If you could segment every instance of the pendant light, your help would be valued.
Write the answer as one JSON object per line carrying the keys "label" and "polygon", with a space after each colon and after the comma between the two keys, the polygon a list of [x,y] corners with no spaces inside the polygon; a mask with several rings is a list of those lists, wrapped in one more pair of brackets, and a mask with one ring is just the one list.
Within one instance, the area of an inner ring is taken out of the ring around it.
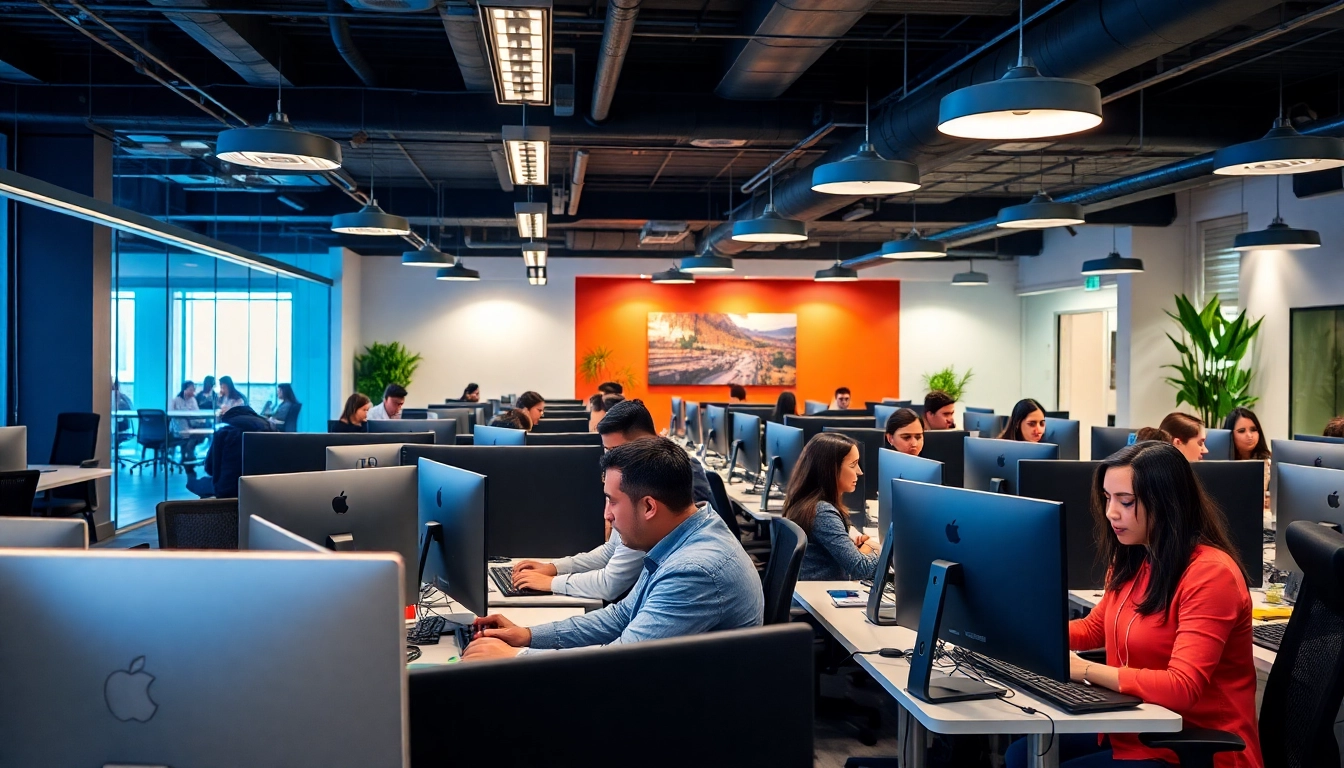
{"label": "pendant light", "polygon": [[989,283],[989,276],[985,273],[975,271],[973,259],[969,260],[969,271],[955,274],[952,280],[952,286],[957,287],[974,287],[987,286]]}
{"label": "pendant light", "polygon": [[814,276],[814,282],[853,282],[858,280],[858,272],[851,268],[844,267],[841,261],[837,259],[833,266],[817,271]]}
{"label": "pendant light", "polygon": [[1098,126],[1102,121],[1101,93],[1095,85],[1072,79],[1043,77],[1024,53],[1023,45],[1024,35],[1023,2],[1019,0],[1019,46],[1017,63],[1001,79],[962,88],[943,97],[940,104],[938,131],[958,138],[1007,141],[1053,137],[1076,133]]}
{"label": "pendant light", "polygon": [[694,274],[682,270],[674,264],[670,269],[662,272],[654,273],[651,278],[652,284],[692,284],[696,281]]}
{"label": "pendant light", "polygon": [[219,134],[216,141],[215,156],[224,162],[253,168],[314,173],[330,171],[342,166],[341,146],[334,141],[319,135],[296,130],[283,112],[280,86],[278,82],[276,112],[270,115],[265,126],[227,129]]}
{"label": "pendant light", "polygon": [[1028,203],[1006,207],[1000,210],[997,217],[997,226],[1006,229],[1041,229],[1082,224],[1086,222],[1080,205],[1056,202],[1043,190],[1039,190]]}
{"label": "pendant light", "polygon": [[480,275],[478,271],[467,268],[462,261],[460,252],[462,239],[461,227],[459,228],[457,249],[453,264],[438,270],[435,279],[443,281],[480,281]]}
{"label": "pendant light", "polygon": [[1276,214],[1272,222],[1263,230],[1238,234],[1234,239],[1233,249],[1242,252],[1261,250],[1281,250],[1285,251],[1313,249],[1321,246],[1320,233],[1314,230],[1293,228],[1286,224],[1280,214],[1280,194],[1281,184],[1280,179],[1276,178]]}
{"label": "pendant light", "polygon": [[1303,135],[1293,128],[1283,112],[1282,79],[1280,75],[1279,94],[1279,114],[1273,126],[1265,136],[1259,139],[1234,145],[1218,150],[1214,157],[1214,175],[1272,175],[1293,174],[1331,169],[1344,166],[1344,141],[1335,138]]}
{"label": "pendant light", "polygon": [[439,268],[449,266],[453,263],[452,259],[441,251],[426,239],[425,243],[418,250],[403,252],[401,262],[403,266]]}
{"label": "pendant light", "polygon": [[867,87],[865,90],[865,113],[864,140],[856,153],[839,161],[818,166],[813,170],[811,190],[828,194],[870,196],[899,194],[920,189],[919,169],[915,164],[897,160],[887,160],[881,157],[870,142],[869,133],[870,113]]}
{"label": "pendant light", "polygon": [[882,258],[887,259],[906,260],[940,258],[945,257],[947,253],[947,247],[945,243],[928,239],[921,236],[917,227],[917,204],[912,199],[912,229],[905,238],[884,242],[880,251]]}
{"label": "pendant light", "polygon": [[528,266],[526,270],[529,284],[533,286],[544,286],[548,283],[547,272],[547,268],[544,266]]}
{"label": "pendant light", "polygon": [[718,255],[707,249],[701,254],[681,259],[680,271],[693,274],[705,274],[733,272],[735,268],[731,258]]}
{"label": "pendant light", "polygon": [[[781,243],[806,241],[808,237],[806,233],[806,226],[803,221],[785,218],[777,213],[773,205],[773,167],[770,173],[769,200],[761,215],[753,219],[734,222],[732,230],[733,241],[756,243]],[[683,260],[682,270],[691,271]]]}
{"label": "pendant light", "polygon": [[411,230],[408,220],[403,217],[387,213],[379,207],[373,195],[373,177],[371,176],[369,202],[357,212],[333,216],[331,230],[340,234],[379,236],[400,236],[409,234]]}
{"label": "pendant light", "polygon": [[1113,225],[1113,245],[1110,254],[1104,258],[1085,261],[1082,266],[1081,274],[1085,276],[1093,276],[1143,273],[1145,271],[1142,260],[1137,258],[1129,258],[1121,256],[1116,245],[1116,229]]}

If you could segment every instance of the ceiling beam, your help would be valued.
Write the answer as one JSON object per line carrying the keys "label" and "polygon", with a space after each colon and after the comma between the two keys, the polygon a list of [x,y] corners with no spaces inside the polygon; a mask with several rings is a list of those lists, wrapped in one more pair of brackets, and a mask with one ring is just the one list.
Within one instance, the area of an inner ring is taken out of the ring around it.
{"label": "ceiling beam", "polygon": [[148,0],[149,5],[172,8],[199,7],[204,12],[194,13],[164,12],[166,17],[242,78],[247,84],[263,86],[291,85],[273,62],[279,60],[279,41],[276,33],[262,17],[232,16],[228,18],[209,12],[210,4],[207,0]]}

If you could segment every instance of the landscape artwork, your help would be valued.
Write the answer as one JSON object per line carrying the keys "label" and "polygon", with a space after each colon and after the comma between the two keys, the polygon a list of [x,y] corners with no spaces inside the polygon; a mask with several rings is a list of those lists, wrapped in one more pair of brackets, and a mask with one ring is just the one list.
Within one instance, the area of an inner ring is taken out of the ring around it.
{"label": "landscape artwork", "polygon": [[791,314],[648,313],[648,384],[653,385],[751,385],[796,386],[796,347],[797,315]]}

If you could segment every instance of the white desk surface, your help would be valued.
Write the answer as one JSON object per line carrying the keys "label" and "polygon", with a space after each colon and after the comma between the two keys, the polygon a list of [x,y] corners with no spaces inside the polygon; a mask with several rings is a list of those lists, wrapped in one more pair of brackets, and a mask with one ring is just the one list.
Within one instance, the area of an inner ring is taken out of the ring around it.
{"label": "white desk surface", "polygon": [[[501,613],[519,626],[531,627],[550,622],[563,620],[583,613],[582,608],[570,607],[544,608],[514,608],[506,608]],[[421,657],[410,664],[407,668],[429,667],[458,662],[460,654],[455,637],[450,633],[441,636],[439,644],[418,646],[421,650]],[[414,625],[414,620],[408,620],[406,624],[408,629]]]}
{"label": "white desk surface", "polygon": [[111,476],[113,472],[109,469],[99,468],[81,468],[76,465],[49,465],[31,464],[27,466],[31,470],[40,470],[40,474],[36,490],[42,492],[56,488]]}
{"label": "white desk surface", "polygon": [[[1039,715],[1027,715],[1001,701],[983,700],[934,705],[915,698],[906,689],[910,668],[908,660],[883,658],[876,655],[858,655],[854,659],[870,673],[896,701],[930,731],[946,734],[1049,734],[1053,726],[1055,733],[1103,733],[1174,732],[1180,730],[1182,721],[1179,715],[1156,705],[1144,704],[1134,709],[1086,715],[1070,715],[1045,702],[1020,691],[1013,697],[1015,703],[1049,714],[1054,723]],[[825,590],[856,588],[856,582],[798,582],[794,598],[827,629],[849,651],[874,651],[886,647],[909,648],[914,645],[916,634],[913,630],[894,626],[878,627],[867,622],[864,608],[835,608]]]}
{"label": "white desk surface", "polygon": [[[488,605],[491,609],[496,608],[577,608],[581,612],[596,610],[603,607],[603,600],[594,598],[584,598],[550,594],[532,596],[506,597],[500,593],[492,578],[487,576],[489,590]],[[548,563],[555,558],[517,558],[507,563],[488,563],[488,568],[510,566],[524,559],[533,559]]]}
{"label": "white desk surface", "polygon": [[[165,415],[169,418],[216,418],[217,412],[212,410],[168,410]],[[112,416],[118,418],[134,418],[138,416],[138,410],[116,410],[112,412]]]}

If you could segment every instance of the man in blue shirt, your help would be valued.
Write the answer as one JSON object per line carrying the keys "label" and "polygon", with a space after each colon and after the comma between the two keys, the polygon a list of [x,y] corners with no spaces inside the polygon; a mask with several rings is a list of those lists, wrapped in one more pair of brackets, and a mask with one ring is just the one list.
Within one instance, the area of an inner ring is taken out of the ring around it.
{"label": "man in blue shirt", "polygon": [[632,441],[605,453],[601,465],[604,472],[605,517],[631,548],[644,551],[643,571],[627,598],[602,610],[531,628],[520,627],[495,614],[475,621],[480,634],[466,649],[463,660],[513,657],[522,650],[555,649],[637,642],[761,625],[763,614],[763,590],[754,565],[726,525],[708,504],[693,503],[690,460],[684,450],[666,438],[655,437]]}

